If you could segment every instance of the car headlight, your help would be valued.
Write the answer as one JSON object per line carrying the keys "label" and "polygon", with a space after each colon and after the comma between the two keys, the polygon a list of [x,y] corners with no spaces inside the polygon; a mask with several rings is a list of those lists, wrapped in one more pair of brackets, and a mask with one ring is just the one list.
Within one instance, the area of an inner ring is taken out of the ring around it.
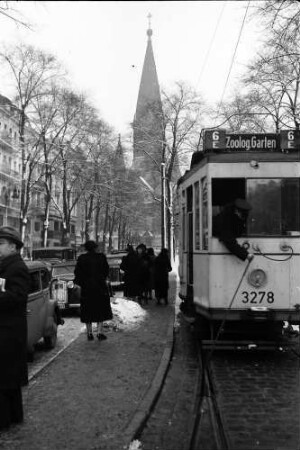
{"label": "car headlight", "polygon": [[267,276],[265,272],[261,269],[254,269],[248,276],[248,283],[257,288],[261,287],[265,285],[267,281]]}
{"label": "car headlight", "polygon": [[72,281],[68,281],[67,284],[67,288],[72,289],[74,288],[74,282]]}

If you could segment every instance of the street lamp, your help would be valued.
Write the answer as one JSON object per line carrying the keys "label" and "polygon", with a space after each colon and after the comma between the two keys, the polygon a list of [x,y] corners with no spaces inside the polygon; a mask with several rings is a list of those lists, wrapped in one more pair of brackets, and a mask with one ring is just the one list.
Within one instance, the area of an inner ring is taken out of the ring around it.
{"label": "street lamp", "polygon": [[162,248],[166,248],[166,199],[165,182],[166,178],[165,169],[165,163],[161,163],[161,218],[162,242]]}

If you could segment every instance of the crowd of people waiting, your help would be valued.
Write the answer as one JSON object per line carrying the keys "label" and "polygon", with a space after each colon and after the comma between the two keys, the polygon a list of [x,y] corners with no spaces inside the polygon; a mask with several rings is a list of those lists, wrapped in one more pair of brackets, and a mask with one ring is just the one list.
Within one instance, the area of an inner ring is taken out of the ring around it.
{"label": "crowd of people waiting", "polygon": [[153,248],[147,248],[144,244],[140,244],[134,249],[132,245],[128,245],[127,249],[127,253],[122,259],[120,268],[123,273],[124,285],[124,296],[136,300],[141,304],[143,301],[146,305],[149,300],[153,299],[153,290],[154,292],[157,305],[160,305],[163,300],[166,306],[168,303],[168,291],[169,287],[168,274],[172,269],[169,256],[167,249],[163,248],[159,254],[155,256]]}

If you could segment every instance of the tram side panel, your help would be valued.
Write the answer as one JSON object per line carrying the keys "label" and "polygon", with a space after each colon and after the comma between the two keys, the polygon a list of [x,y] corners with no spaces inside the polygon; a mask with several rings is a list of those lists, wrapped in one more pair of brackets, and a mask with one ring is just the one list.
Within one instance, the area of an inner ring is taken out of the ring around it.
{"label": "tram side panel", "polygon": [[[254,259],[247,268],[248,262],[240,260],[226,251],[221,243],[213,239],[212,250],[209,254],[202,254],[194,255],[194,269],[195,273],[194,290],[194,303],[197,312],[213,320],[221,320],[226,316],[226,320],[244,320],[287,321],[291,323],[299,323],[300,293],[300,251],[300,243],[294,240],[292,244],[294,253],[292,259],[287,255],[278,254],[279,241],[268,242],[260,242],[259,244],[275,261],[264,256],[256,254]],[[253,243],[249,245],[256,247],[258,243]],[[241,245],[244,239],[239,239]],[[241,281],[240,288],[236,289]]]}
{"label": "tram side panel", "polygon": [[210,299],[210,276],[209,274],[211,269],[210,266],[210,255],[203,253],[194,253],[194,282],[193,286],[194,296],[193,300],[196,307],[196,311],[205,316],[209,317]]}

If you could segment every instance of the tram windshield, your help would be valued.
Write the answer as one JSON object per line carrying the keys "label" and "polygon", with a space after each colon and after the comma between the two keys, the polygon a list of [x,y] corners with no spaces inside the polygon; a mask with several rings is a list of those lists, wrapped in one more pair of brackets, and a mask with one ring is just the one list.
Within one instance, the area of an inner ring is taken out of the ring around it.
{"label": "tram windshield", "polygon": [[224,205],[239,197],[244,198],[250,203],[252,207],[247,221],[246,236],[276,236],[280,235],[291,236],[300,236],[300,181],[298,178],[270,179],[223,179],[212,179],[212,196],[213,216],[221,210]]}
{"label": "tram windshield", "polygon": [[247,235],[296,235],[300,236],[299,199],[299,179],[251,179],[247,181],[247,199],[253,207],[249,215],[247,227]]}

